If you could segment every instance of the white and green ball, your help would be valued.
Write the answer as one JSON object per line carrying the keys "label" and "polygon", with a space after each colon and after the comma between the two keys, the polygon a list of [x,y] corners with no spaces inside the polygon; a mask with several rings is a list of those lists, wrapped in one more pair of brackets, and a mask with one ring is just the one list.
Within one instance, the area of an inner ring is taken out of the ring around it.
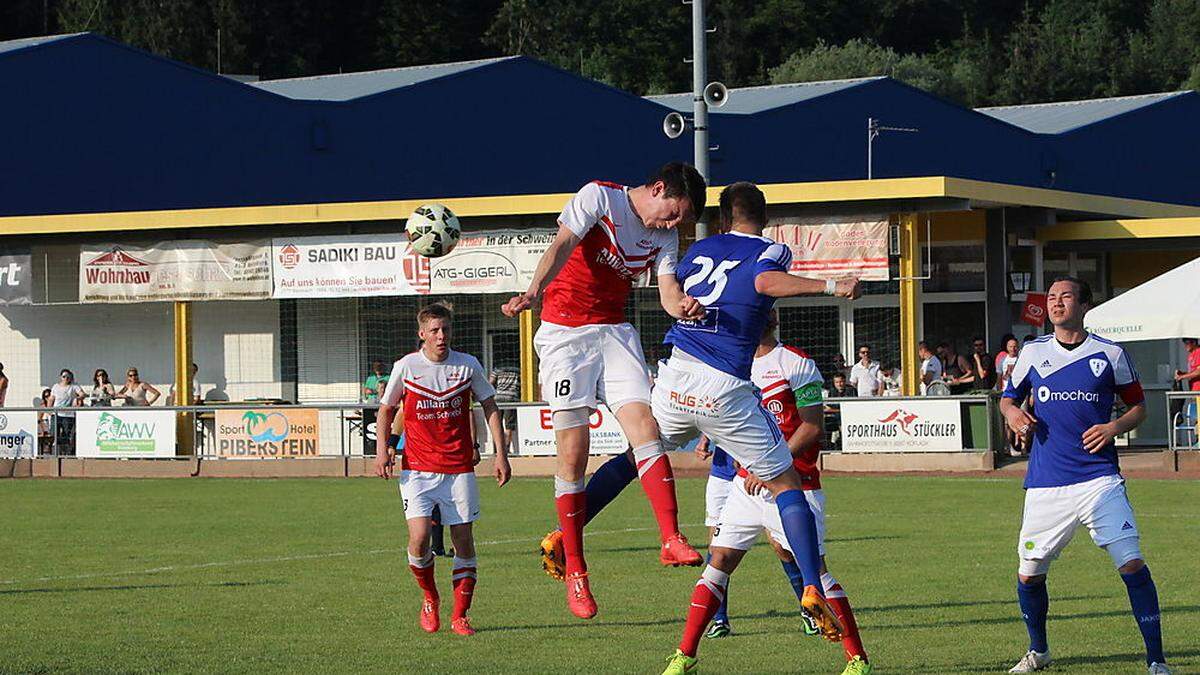
{"label": "white and green ball", "polygon": [[461,237],[461,224],[453,212],[442,204],[433,203],[420,206],[408,218],[405,229],[413,251],[420,255],[433,258],[446,255],[456,246]]}

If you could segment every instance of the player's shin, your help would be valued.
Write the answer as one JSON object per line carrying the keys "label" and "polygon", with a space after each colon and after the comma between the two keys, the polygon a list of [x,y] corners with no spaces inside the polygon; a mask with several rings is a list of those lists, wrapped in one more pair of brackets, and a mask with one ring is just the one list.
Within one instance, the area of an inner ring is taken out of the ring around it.
{"label": "player's shin", "polygon": [[477,579],[477,558],[462,558],[455,556],[453,560],[453,581],[454,597],[453,618],[457,619],[465,616],[470,608]]}
{"label": "player's shin", "polygon": [[434,557],[431,551],[426,551],[425,555],[420,557],[408,554],[409,566],[419,586],[425,594],[426,598],[437,602],[439,598],[434,572]]}
{"label": "player's shin", "polygon": [[838,582],[829,572],[824,572],[821,577],[823,588],[827,601],[837,615],[842,624],[843,630],[843,639],[842,644],[847,659],[852,660],[856,655],[866,662],[868,658],[866,652],[862,644],[854,614],[845,592]]}
{"label": "player's shin", "polygon": [[1161,629],[1161,618],[1157,590],[1148,567],[1143,566],[1136,572],[1120,575],[1126,585],[1132,610],[1145,644],[1147,664],[1166,662],[1163,652]]}
{"label": "player's shin", "polygon": [[627,454],[623,453],[613,457],[603,464],[589,479],[586,486],[587,497],[586,501],[587,509],[585,524],[589,522],[627,487],[638,475],[637,467],[631,462]]}
{"label": "player's shin", "polygon": [[688,656],[695,657],[701,637],[724,599],[730,575],[708,564],[704,570],[692,594],[684,633],[678,649]]}
{"label": "player's shin", "polygon": [[801,489],[790,489],[778,493],[775,498],[785,536],[802,574],[804,585],[821,589],[820,558],[815,517]]}
{"label": "player's shin", "polygon": [[678,521],[678,510],[673,473],[669,460],[658,440],[637,446],[633,449],[638,475],[642,486],[652,507],[660,532],[660,539],[664,542],[679,532]]}
{"label": "player's shin", "polygon": [[802,572],[797,564],[793,561],[781,561],[782,567],[796,596],[798,601],[802,599],[804,590],[804,584]]}
{"label": "player's shin", "polygon": [[567,574],[586,572],[587,568],[583,553],[582,535],[586,512],[586,494],[583,480],[571,481],[555,476],[555,502],[563,537],[563,544]]}
{"label": "player's shin", "polygon": [[1045,577],[1041,576],[1030,583],[1018,579],[1017,593],[1021,611],[1030,639],[1030,650],[1039,653],[1044,653],[1048,651],[1048,645],[1046,628],[1049,600]]}

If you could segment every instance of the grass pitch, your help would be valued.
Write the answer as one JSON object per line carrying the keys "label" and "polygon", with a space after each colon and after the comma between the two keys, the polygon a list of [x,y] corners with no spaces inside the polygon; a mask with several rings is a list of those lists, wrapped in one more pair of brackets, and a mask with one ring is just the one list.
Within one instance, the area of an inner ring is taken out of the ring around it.
{"label": "grass pitch", "polygon": [[[542,574],[533,551],[553,520],[550,480],[518,479],[502,490],[482,480],[484,518],[477,525],[479,580],[472,616],[480,634],[466,639],[448,632],[449,561],[438,559],[438,577],[443,596],[443,633],[426,636],[415,626],[419,594],[403,559],[404,533],[396,486],[379,480],[0,480],[0,672],[169,672],[658,673],[679,639],[697,570],[659,568],[654,524],[642,492],[635,484],[589,527],[588,552],[600,615],[588,623],[567,614],[561,585]],[[848,590],[877,673],[1002,673],[1028,645],[1015,600],[1015,550],[1023,491],[1015,479],[885,477],[827,478],[830,568]],[[1140,638],[1129,612],[1125,589],[1106,556],[1081,532],[1051,573],[1050,639],[1057,672],[1145,673]],[[795,600],[769,547],[760,544],[733,577],[730,598],[735,637],[701,643],[701,668],[707,673],[840,673],[841,648],[801,634]],[[1167,655],[1177,672],[1200,672],[1200,485],[1194,482],[1135,480],[1129,485],[1147,556],[1160,591]],[[684,530],[696,544],[704,543],[702,479],[678,481]]]}

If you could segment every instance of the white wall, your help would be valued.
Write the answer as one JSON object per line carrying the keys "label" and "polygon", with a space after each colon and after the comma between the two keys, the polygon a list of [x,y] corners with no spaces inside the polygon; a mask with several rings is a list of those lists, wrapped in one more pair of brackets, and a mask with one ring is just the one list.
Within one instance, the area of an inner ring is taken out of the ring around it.
{"label": "white wall", "polygon": [[[0,359],[10,380],[7,406],[29,406],[42,389],[56,383],[60,368],[72,369],[80,385],[90,389],[94,368],[104,368],[119,386],[128,367],[137,367],[143,380],[156,385],[165,396],[173,376],[173,319],[171,303],[145,303],[122,305],[61,305],[0,307]],[[278,301],[249,301],[245,302],[198,302],[193,304],[193,359],[198,365],[202,394],[224,393],[227,398],[281,397]]]}

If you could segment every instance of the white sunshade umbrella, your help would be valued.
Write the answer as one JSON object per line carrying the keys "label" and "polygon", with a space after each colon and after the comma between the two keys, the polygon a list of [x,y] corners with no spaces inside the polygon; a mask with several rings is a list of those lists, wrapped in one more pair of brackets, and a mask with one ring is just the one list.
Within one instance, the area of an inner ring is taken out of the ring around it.
{"label": "white sunshade umbrella", "polygon": [[1200,337],[1200,257],[1138,286],[1096,307],[1084,317],[1087,330],[1102,337],[1122,342],[1129,341]]}

